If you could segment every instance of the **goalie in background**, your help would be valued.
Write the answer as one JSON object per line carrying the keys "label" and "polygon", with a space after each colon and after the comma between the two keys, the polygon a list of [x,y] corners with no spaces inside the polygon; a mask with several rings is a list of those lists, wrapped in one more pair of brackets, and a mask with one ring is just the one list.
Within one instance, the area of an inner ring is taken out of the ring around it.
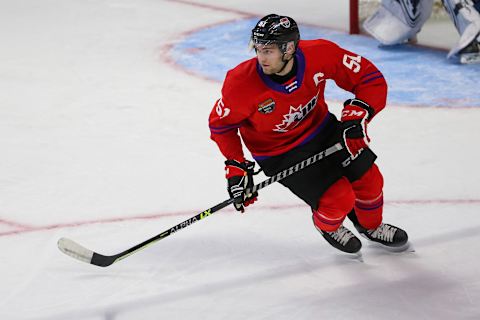
{"label": "goalie in background", "polygon": [[[433,0],[382,0],[381,5],[378,10],[363,23],[364,29],[384,45],[394,45],[408,42],[415,41],[416,35],[431,15],[433,6]],[[447,58],[457,57],[462,64],[476,63],[480,63],[480,0],[442,0],[443,5],[453,22],[460,36],[458,41],[448,54]]]}

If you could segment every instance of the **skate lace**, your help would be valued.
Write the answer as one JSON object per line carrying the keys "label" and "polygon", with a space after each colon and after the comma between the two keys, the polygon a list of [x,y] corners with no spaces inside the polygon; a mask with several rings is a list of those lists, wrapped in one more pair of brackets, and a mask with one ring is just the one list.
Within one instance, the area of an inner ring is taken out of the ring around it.
{"label": "skate lace", "polygon": [[370,232],[369,230],[369,232],[370,236],[374,238],[389,242],[393,242],[393,238],[397,229],[394,227],[387,224],[381,224],[378,228]]}
{"label": "skate lace", "polygon": [[355,236],[349,230],[342,226],[337,231],[333,232],[329,232],[329,233],[332,237],[334,239],[342,245],[345,246],[348,241]]}

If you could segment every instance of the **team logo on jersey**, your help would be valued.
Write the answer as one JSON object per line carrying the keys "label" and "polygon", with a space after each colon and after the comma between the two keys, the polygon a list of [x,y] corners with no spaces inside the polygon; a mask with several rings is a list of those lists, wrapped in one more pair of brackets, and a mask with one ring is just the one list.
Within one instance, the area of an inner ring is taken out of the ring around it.
{"label": "team logo on jersey", "polygon": [[275,107],[275,101],[271,98],[270,98],[265,101],[259,104],[258,107],[258,111],[263,114],[267,114],[272,113]]}
{"label": "team logo on jersey", "polygon": [[297,107],[290,106],[289,113],[284,115],[283,114],[283,119],[282,123],[275,125],[276,128],[272,131],[281,132],[287,132],[292,129],[299,125],[301,121],[305,119],[308,115],[315,107],[317,104],[318,97],[318,93],[313,98],[304,105],[300,105]]}

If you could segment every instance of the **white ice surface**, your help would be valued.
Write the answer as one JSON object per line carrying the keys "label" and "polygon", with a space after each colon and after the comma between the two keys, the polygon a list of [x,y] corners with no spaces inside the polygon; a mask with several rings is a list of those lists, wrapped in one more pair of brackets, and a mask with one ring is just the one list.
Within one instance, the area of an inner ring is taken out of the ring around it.
{"label": "white ice surface", "polygon": [[335,11],[309,10],[308,1],[225,1],[221,7],[230,10],[213,9],[214,1],[195,2],[138,0],[90,0],[0,1],[0,283],[0,320],[33,319],[314,319],[480,319],[479,243],[480,239],[480,203],[478,157],[480,109],[425,109],[388,106],[369,128],[385,179],[385,220],[406,228],[417,252],[410,254],[391,254],[365,245],[362,264],[332,249],[311,226],[309,209],[278,184],[262,191],[259,201],[243,216],[226,209],[110,267],[104,269],[78,262],[62,254],[55,245],[63,235],[105,255],[116,253],[161,232],[226,198],[222,159],[214,143],[210,141],[206,117],[219,93],[221,84],[194,77],[170,62],[168,47],[193,30],[250,15],[262,15],[274,11],[288,13],[299,21],[320,25],[331,20],[342,30],[345,3],[326,1]]}

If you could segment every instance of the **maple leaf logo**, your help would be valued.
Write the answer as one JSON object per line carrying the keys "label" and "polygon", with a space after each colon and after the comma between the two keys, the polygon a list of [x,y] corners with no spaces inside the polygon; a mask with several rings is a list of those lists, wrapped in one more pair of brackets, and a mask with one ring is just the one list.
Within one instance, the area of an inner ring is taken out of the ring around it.
{"label": "maple leaf logo", "polygon": [[282,123],[275,125],[276,128],[272,131],[281,132],[287,132],[292,129],[299,125],[302,120],[306,118],[309,113],[314,109],[317,103],[318,93],[310,101],[303,106],[302,104],[297,107],[290,106],[288,115],[284,113]]}

